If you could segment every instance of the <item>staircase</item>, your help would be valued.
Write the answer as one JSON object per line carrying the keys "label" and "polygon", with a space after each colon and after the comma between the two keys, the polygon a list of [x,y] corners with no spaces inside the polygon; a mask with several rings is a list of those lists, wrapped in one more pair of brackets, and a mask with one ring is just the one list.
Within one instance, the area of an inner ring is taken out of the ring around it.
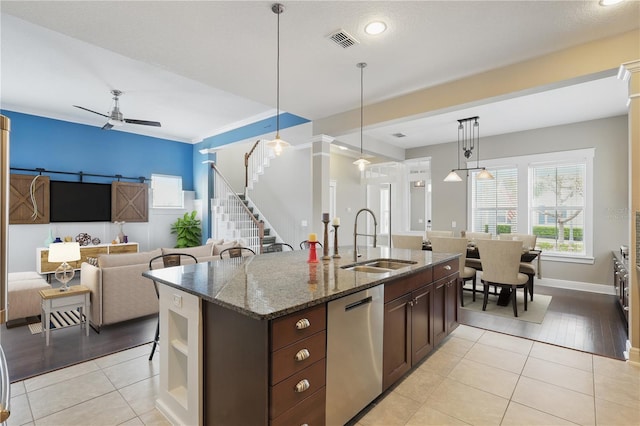
{"label": "staircase", "polygon": [[[264,227],[264,236],[262,241],[263,247],[270,245],[276,242],[276,236],[271,234],[271,227]],[[253,215],[256,219],[260,221],[260,214],[253,211],[256,210],[255,206],[251,205],[250,200],[248,200],[244,194],[238,194],[238,196],[243,202],[247,208]],[[263,224],[265,222],[262,220]]]}
{"label": "staircase", "polygon": [[216,167],[215,164],[211,164],[214,174],[214,197],[211,201],[211,211],[212,225],[211,236],[216,239],[237,240],[241,241],[243,245],[252,249],[257,253],[262,253],[262,248],[275,242],[276,237],[269,228],[265,229],[265,223],[257,210],[244,195],[235,193],[229,184]]}

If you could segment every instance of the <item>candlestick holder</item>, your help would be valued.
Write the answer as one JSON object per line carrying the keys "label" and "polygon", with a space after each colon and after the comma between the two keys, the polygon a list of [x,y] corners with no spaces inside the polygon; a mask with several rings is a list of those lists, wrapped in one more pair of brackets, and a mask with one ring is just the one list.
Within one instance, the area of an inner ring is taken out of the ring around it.
{"label": "candlestick holder", "polygon": [[328,232],[328,228],[329,220],[327,216],[325,219],[324,217],[322,221],[324,224],[324,238],[323,251],[323,255],[322,260],[330,260],[331,258],[329,255],[329,247]]}
{"label": "candlestick holder", "polygon": [[309,252],[308,263],[318,263],[318,261],[316,253],[316,247],[317,241],[309,241]]}
{"label": "candlestick holder", "polygon": [[339,225],[332,225],[334,229],[334,251],[333,258],[339,258],[341,257],[338,252],[338,231]]}

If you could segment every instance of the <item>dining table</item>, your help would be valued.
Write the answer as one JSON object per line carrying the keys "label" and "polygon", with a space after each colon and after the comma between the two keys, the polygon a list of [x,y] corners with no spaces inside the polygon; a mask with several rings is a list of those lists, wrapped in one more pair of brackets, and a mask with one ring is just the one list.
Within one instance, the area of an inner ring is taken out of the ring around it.
{"label": "dining table", "polygon": [[[536,276],[541,279],[541,265],[540,260],[541,250],[529,249],[523,249],[521,256],[521,262],[530,263],[537,260],[536,271]],[[497,305],[502,306],[508,306],[511,299],[511,289],[507,287],[502,287],[498,297]],[[467,251],[466,255],[467,259],[480,259],[480,253],[475,244],[471,243],[467,247]],[[427,242],[423,242],[422,249],[431,251],[432,249],[431,245]]]}

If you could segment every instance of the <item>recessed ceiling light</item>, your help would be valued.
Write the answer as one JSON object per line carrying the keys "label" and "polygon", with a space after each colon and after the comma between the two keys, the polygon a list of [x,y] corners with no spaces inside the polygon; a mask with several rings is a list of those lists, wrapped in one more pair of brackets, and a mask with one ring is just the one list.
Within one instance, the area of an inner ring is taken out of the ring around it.
{"label": "recessed ceiling light", "polygon": [[614,5],[620,3],[625,0],[600,0],[599,3],[602,6],[609,6]]}
{"label": "recessed ceiling light", "polygon": [[[371,22],[365,26],[365,32],[370,35],[377,35],[385,31],[387,27],[385,23],[381,21],[373,21],[375,22]],[[611,0],[606,0],[609,1],[613,1]]]}

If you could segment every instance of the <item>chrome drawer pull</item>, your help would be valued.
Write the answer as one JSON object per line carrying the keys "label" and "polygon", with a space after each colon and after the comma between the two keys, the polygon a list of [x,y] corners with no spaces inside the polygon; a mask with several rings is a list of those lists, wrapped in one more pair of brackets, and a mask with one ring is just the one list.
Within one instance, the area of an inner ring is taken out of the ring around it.
{"label": "chrome drawer pull", "polygon": [[306,349],[302,349],[295,354],[295,360],[297,361],[301,361],[305,360],[310,357],[310,353],[308,349],[304,348]]}
{"label": "chrome drawer pull", "polygon": [[299,320],[298,320],[295,325],[296,329],[301,330],[309,327],[310,326],[310,322],[308,319],[304,318]]}
{"label": "chrome drawer pull", "polygon": [[445,264],[444,269],[448,271],[449,270],[451,270],[451,266],[450,265],[446,265]]}
{"label": "chrome drawer pull", "polygon": [[310,388],[310,384],[308,380],[307,379],[303,379],[296,384],[295,388],[295,392],[300,393],[301,393],[309,389]]}

